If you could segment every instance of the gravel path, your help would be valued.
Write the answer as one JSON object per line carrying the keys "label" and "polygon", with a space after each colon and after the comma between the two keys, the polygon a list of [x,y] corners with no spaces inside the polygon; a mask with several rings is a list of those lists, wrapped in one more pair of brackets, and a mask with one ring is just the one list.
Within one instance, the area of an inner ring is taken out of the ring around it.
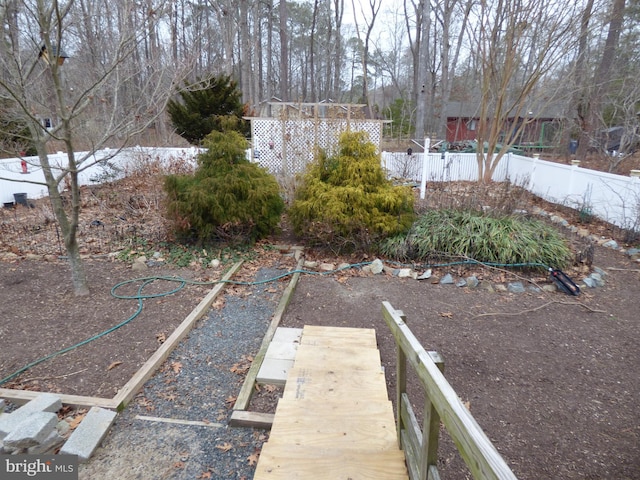
{"label": "gravel path", "polygon": [[[127,409],[120,414],[100,449],[96,452],[89,463],[80,467],[79,478],[88,480],[115,479],[248,479],[252,478],[259,449],[267,438],[266,431],[243,428],[228,428],[227,424],[235,398],[241,388],[245,373],[250,364],[248,357],[256,354],[280,297],[284,282],[243,287],[227,286],[223,292],[224,306],[211,309],[209,313],[176,349]],[[255,281],[276,277],[285,270],[272,268],[259,270]]]}

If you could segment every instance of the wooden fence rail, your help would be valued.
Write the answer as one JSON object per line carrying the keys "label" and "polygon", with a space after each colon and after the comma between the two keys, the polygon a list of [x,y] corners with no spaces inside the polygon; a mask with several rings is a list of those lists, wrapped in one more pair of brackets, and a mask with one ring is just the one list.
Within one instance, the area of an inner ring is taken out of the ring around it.
{"label": "wooden fence rail", "polygon": [[[382,305],[382,314],[395,339],[398,353],[397,366],[397,426],[400,447],[404,450],[411,480],[438,480],[437,459],[438,438],[440,422],[443,423],[474,478],[485,480],[493,479],[512,480],[516,477],[442,374],[443,362],[437,353],[426,351],[408,327],[402,312],[393,308],[390,303],[385,301]],[[406,392],[407,363],[414,369],[425,391],[425,402],[423,426],[421,430]]]}

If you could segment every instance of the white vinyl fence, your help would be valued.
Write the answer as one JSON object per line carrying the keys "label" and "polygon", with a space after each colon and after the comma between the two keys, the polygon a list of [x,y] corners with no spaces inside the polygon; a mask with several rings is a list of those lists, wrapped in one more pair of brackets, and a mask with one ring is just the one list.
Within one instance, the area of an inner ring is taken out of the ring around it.
{"label": "white vinyl fence", "polygon": [[[610,174],[508,153],[501,161],[492,178],[496,181],[510,181],[551,202],[586,211],[620,227],[633,230],[640,230],[640,178]],[[429,182],[478,181],[478,166],[475,153],[463,153],[427,154],[426,165],[423,164],[424,154],[418,153],[409,155],[405,153],[383,152],[381,162],[390,177],[399,177],[421,183],[423,169],[426,175],[427,190]],[[194,162],[199,151],[195,148],[146,148],[136,147],[122,150],[115,155],[113,151],[103,150],[97,152],[84,163],[93,165],[80,173],[80,185],[98,184],[108,178],[113,179],[121,177],[130,169],[141,162],[158,159],[163,162],[182,161]],[[14,194],[25,194],[29,198],[39,198],[47,195],[43,173],[36,157],[26,158],[28,173],[22,173],[21,159],[0,159],[0,203],[15,202]],[[63,168],[67,161],[66,153],[58,153],[48,156],[51,164]],[[87,155],[79,151],[77,158]],[[246,156],[251,157],[249,150]]]}
{"label": "white vinyl fence", "polygon": [[[79,182],[81,186],[98,184],[108,180],[113,180],[124,177],[127,172],[143,162],[160,161],[166,164],[182,159],[195,164],[196,155],[200,151],[196,148],[150,148],[134,147],[116,151],[107,149],[97,151],[82,162],[79,174]],[[38,157],[23,157],[25,163],[24,167],[20,158],[0,159],[0,202],[6,204],[15,201],[14,194],[24,194],[30,199],[40,198],[48,195],[44,175]],[[59,175],[68,163],[67,153],[59,152],[48,156],[54,175]],[[76,152],[75,157],[77,162],[87,156],[88,152]],[[59,188],[66,188],[63,181]]]}
{"label": "white vinyl fence", "polygon": [[[526,189],[547,201],[587,212],[625,229],[640,230],[640,178],[623,176],[581,168],[575,165],[566,165],[508,153],[500,162],[492,177],[493,181],[509,181]],[[412,154],[383,152],[382,157],[382,165],[387,171],[389,176],[403,178],[416,182],[421,182],[423,168],[425,168],[427,182],[468,181],[477,181],[479,177],[478,172],[478,165],[475,153],[463,153],[427,154],[426,165],[423,165],[424,153]]]}

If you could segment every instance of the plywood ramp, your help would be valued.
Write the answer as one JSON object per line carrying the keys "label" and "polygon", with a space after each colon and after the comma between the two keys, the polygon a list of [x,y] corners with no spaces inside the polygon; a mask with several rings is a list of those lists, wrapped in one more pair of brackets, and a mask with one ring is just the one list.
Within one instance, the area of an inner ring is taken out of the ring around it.
{"label": "plywood ramp", "polygon": [[269,440],[264,444],[253,480],[273,479],[352,480],[407,480],[408,476],[403,452],[398,448],[394,414],[388,397],[374,330],[349,328],[304,326],[293,367],[289,370],[282,399],[278,403]]}

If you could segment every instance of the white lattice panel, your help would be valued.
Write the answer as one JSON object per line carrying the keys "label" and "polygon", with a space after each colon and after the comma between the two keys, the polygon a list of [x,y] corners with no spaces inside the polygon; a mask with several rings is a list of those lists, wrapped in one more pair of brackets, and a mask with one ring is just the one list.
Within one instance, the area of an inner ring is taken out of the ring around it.
{"label": "white lattice panel", "polygon": [[379,148],[382,132],[382,122],[374,120],[350,120],[322,119],[284,120],[268,118],[252,118],[251,122],[252,126],[252,144],[254,160],[273,174],[287,176],[302,172],[308,163],[313,160],[316,146],[331,152],[336,145],[340,134],[349,128],[353,131],[363,131],[367,132],[371,141]]}

